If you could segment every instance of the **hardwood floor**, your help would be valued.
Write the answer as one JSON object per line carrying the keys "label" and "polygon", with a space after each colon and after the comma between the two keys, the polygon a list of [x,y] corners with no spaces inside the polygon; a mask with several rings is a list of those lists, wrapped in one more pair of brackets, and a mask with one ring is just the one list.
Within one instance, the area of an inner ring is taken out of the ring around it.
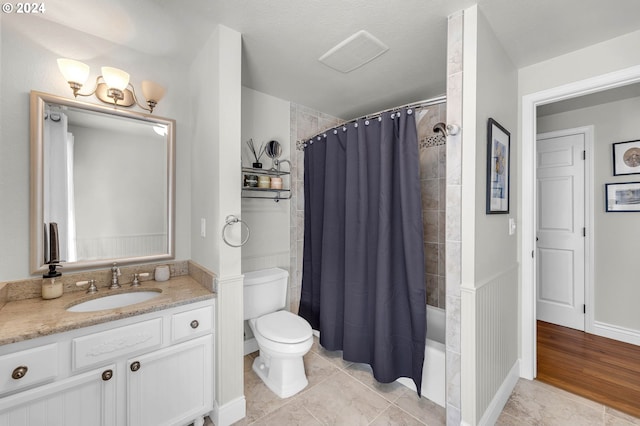
{"label": "hardwood floor", "polygon": [[609,406],[634,416],[640,418],[640,347],[544,322],[537,321],[537,360],[538,380]]}

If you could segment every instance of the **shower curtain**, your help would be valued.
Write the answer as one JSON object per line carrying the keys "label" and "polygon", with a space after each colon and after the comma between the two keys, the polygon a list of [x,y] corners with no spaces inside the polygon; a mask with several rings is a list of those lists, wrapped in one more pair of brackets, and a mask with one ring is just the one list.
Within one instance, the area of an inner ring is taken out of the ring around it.
{"label": "shower curtain", "polygon": [[418,148],[415,120],[410,108],[393,113],[388,112],[375,119],[361,119],[330,131],[306,144],[304,159],[304,178],[305,222],[302,289],[299,314],[320,332],[320,345],[329,350],[342,350],[344,360],[369,364],[377,381],[387,383],[402,377],[412,378],[420,396],[426,332],[426,302],[424,278],[424,257]]}
{"label": "shower curtain", "polygon": [[[76,231],[73,164],[74,160],[74,139],[73,134],[68,132],[68,116],[61,112],[47,110],[44,125],[44,145],[43,149],[44,179],[44,222],[48,224],[53,223],[57,224],[59,240],[58,244],[59,250],[57,259],[48,259],[71,262],[77,260],[76,243]],[[45,230],[50,228],[46,225]]]}

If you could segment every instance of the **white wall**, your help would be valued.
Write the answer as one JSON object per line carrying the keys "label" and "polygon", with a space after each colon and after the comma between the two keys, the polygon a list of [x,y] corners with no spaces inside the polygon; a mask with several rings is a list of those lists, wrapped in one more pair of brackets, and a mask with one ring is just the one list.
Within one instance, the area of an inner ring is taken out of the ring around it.
{"label": "white wall", "polygon": [[[249,239],[242,249],[242,271],[244,272],[271,267],[279,267],[288,270],[290,261],[290,201],[279,201],[242,198],[242,217],[251,230]],[[252,138],[256,147],[271,140],[279,141],[282,149],[280,160],[291,160],[290,145],[289,141],[291,121],[290,116],[290,102],[244,87],[242,87],[242,167],[250,167],[255,160],[246,146],[246,141]],[[272,160],[265,155],[260,158],[264,169],[272,168]],[[290,188],[291,176],[283,176],[284,187]],[[286,163],[280,168],[290,171],[290,166]],[[246,195],[252,195],[250,191]]]}
{"label": "white wall", "polygon": [[[216,273],[217,300],[216,305],[216,343],[215,347],[216,407],[213,421],[218,425],[229,425],[245,416],[243,373],[243,278],[241,274],[241,249],[228,246],[223,243],[221,233],[227,215],[241,216],[240,190],[241,114],[241,34],[224,26],[217,26],[190,67],[189,75],[191,104],[190,103],[192,154],[191,193],[192,217],[191,221],[192,243],[192,259]],[[237,224],[230,227],[226,235],[233,241],[239,241],[241,227]],[[201,236],[201,218],[207,222],[205,236]]]}
{"label": "white wall", "polygon": [[640,228],[638,224],[640,213],[605,213],[605,183],[640,182],[640,175],[613,176],[612,155],[612,143],[640,139],[640,123],[637,118],[640,107],[640,97],[629,99],[537,118],[537,133],[553,131],[590,125],[594,125],[594,186],[593,190],[594,208],[595,277],[594,282],[595,299],[594,304],[594,318],[596,322],[631,329],[640,335],[640,318],[637,314],[637,302],[640,298],[640,279],[635,268],[640,250]]}
{"label": "white wall", "polygon": [[[132,83],[138,87],[141,80],[151,78],[167,88],[167,93],[153,114],[177,119],[176,259],[187,259],[191,258],[189,226],[190,145],[183,132],[186,97],[182,94],[185,77],[181,66],[168,58],[155,57],[105,42],[44,20],[37,33],[25,31],[21,23],[22,15],[3,15],[1,32],[0,105],[0,164],[0,281],[17,280],[29,277],[29,91],[37,90],[69,98],[73,95],[58,69],[56,59],[60,57],[70,57],[81,60],[92,67],[87,86],[89,91],[102,65],[109,65],[123,68],[131,74]],[[101,104],[95,97],[87,97],[80,100],[96,104]]]}
{"label": "white wall", "polygon": [[518,70],[519,97],[589,78],[630,67],[640,64],[640,49],[637,48],[640,43],[640,30],[600,43],[545,61],[522,68]]}
{"label": "white wall", "polygon": [[[499,394],[517,362],[518,349],[517,328],[517,297],[518,293],[517,270],[517,241],[515,235],[508,235],[508,219],[517,213],[514,188],[517,184],[515,155],[517,151],[517,70],[503,49],[482,13],[475,6],[464,11],[463,107],[462,196],[462,284],[461,297],[462,368],[461,372],[462,422],[470,425],[494,421],[495,412],[502,409],[495,401],[505,397]],[[490,116],[511,132],[511,201],[509,214],[487,215],[485,211],[487,161],[487,121]]]}

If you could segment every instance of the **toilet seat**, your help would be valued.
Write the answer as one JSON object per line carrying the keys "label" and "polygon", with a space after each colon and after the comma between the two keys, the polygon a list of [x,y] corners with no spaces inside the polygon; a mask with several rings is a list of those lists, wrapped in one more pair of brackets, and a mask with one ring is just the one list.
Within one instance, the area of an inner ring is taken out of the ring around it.
{"label": "toilet seat", "polygon": [[287,311],[278,311],[262,316],[256,320],[255,325],[258,332],[266,339],[276,342],[289,344],[293,344],[303,342],[312,337],[312,330],[307,321],[300,317]]}

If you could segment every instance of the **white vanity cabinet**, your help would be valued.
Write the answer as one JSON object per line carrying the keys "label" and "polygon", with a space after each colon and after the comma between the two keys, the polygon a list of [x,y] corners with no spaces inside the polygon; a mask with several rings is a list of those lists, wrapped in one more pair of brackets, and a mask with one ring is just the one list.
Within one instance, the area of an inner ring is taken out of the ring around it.
{"label": "white vanity cabinet", "polygon": [[179,424],[180,420],[185,418],[194,419],[203,412],[211,411],[210,406],[213,399],[211,382],[207,379],[213,375],[212,364],[212,336],[208,335],[177,345],[130,359],[127,363],[128,425],[153,426],[164,424]]}
{"label": "white vanity cabinet", "polygon": [[102,369],[94,370],[25,391],[0,399],[0,425],[7,426],[53,425],[117,425],[116,418],[117,413],[116,394],[115,365],[109,365]]}
{"label": "white vanity cabinet", "polygon": [[214,394],[214,299],[211,299],[57,334],[0,346],[0,426],[92,426],[201,425],[204,417],[213,410]]}

